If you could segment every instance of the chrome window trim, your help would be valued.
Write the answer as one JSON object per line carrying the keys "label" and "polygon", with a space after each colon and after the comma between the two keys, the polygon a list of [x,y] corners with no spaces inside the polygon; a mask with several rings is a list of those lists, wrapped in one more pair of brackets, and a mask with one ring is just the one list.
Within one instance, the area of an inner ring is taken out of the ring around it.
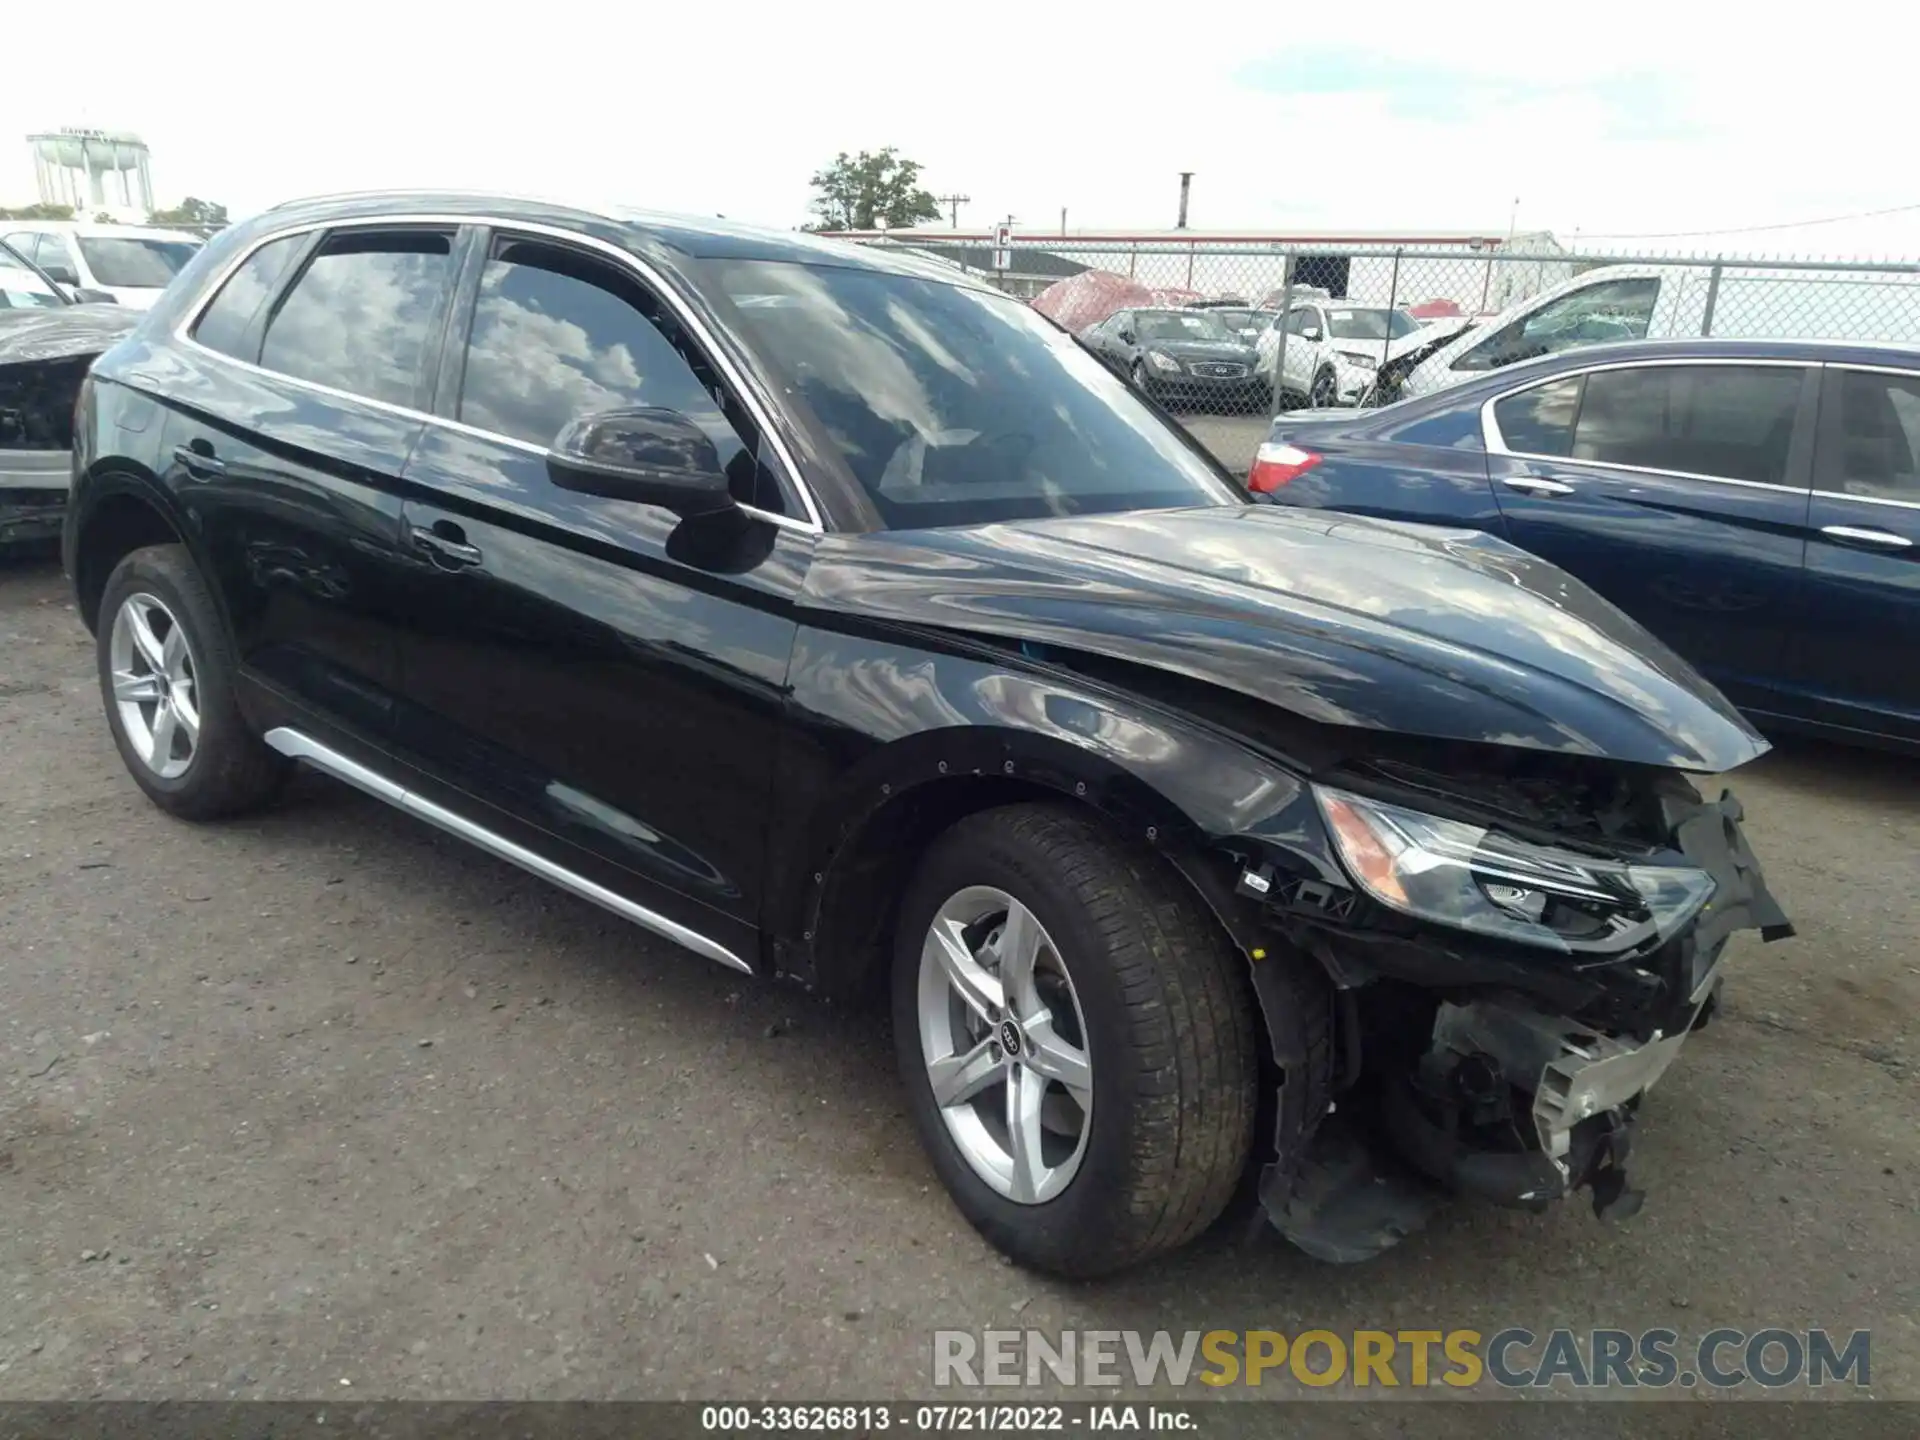
{"label": "chrome window trim", "polygon": [[588,248],[626,267],[670,308],[676,317],[702,347],[751,414],[778,458],[790,491],[800,499],[808,514],[806,519],[770,513],[745,504],[739,507],[743,512],[783,528],[811,534],[825,534],[821,513],[787,444],[737,368],[710,330],[650,264],[616,245],[563,227],[484,214],[410,212],[308,220],[273,228],[234,256],[209,282],[172,332],[176,342],[232,366],[322,394],[503,444],[530,453],[545,455],[546,447],[410,407],[368,397],[276,371],[199,344],[191,332],[233,273],[263,247],[277,240],[320,230],[470,225],[534,235]]}
{"label": "chrome window trim", "polygon": [[1812,487],[1791,486],[1711,475],[1511,450],[1506,444],[1494,416],[1494,407],[1505,399],[1541,386],[1604,372],[1633,369],[1716,366],[1724,367],[1818,369],[1825,363],[1818,360],[1729,357],[1677,357],[1608,362],[1540,378],[1508,388],[1484,401],[1479,409],[1483,444],[1490,455],[1570,464],[1619,473],[1683,479],[1795,495],[1815,494]]}
{"label": "chrome window trim", "polygon": [[[1830,370],[1843,370],[1896,376],[1920,384],[1920,370],[1908,367],[1847,361],[1823,362],[1823,368]],[[1920,500],[1903,500],[1887,497],[1857,495],[1848,492],[1823,489],[1816,486],[1813,493],[1818,496],[1901,509],[1920,510]]]}
{"label": "chrome window trim", "polygon": [[290,727],[276,727],[265,732],[264,741],[274,751],[308,764],[416,818],[426,822],[710,960],[748,974],[756,973],[744,959],[709,937],[653,911],[396,782],[377,771]]}

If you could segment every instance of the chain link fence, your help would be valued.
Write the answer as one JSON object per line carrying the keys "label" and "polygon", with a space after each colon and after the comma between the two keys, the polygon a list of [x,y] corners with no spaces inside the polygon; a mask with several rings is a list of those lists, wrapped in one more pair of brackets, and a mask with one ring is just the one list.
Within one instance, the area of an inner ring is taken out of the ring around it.
{"label": "chain link fence", "polygon": [[988,237],[925,233],[848,236],[941,261],[1020,297],[1081,337],[1104,361],[1166,405],[1231,469],[1246,469],[1272,415],[1284,409],[1375,405],[1438,388],[1526,358],[1610,340],[1697,337],[1819,339],[1920,343],[1920,263],[1837,259],[1571,253],[1544,236],[1527,243],[1340,247],[1198,237],[1122,239],[1020,236],[997,248]]}

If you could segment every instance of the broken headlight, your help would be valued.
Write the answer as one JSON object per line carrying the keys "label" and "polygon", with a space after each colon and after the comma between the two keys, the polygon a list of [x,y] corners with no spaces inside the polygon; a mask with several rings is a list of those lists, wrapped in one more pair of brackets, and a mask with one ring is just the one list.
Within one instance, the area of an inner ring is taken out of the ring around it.
{"label": "broken headlight", "polygon": [[1635,865],[1524,842],[1480,826],[1418,812],[1338,790],[1316,787],[1318,801],[1347,868],[1368,894],[1390,908],[1421,919],[1565,952],[1613,953],[1672,936],[1711,898],[1715,884],[1707,873],[1690,867]]}

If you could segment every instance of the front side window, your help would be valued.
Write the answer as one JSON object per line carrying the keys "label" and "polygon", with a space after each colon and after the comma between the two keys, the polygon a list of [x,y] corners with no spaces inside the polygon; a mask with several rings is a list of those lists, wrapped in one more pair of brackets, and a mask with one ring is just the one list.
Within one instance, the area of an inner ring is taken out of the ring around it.
{"label": "front side window", "polygon": [[1320,324],[1318,312],[1311,308],[1300,308],[1291,312],[1288,318],[1286,327],[1289,334],[1304,335],[1311,329],[1318,329]]}
{"label": "front side window", "polygon": [[655,407],[676,411],[696,423],[711,439],[739,500],[777,513],[783,510],[778,487],[742,436],[754,433],[751,422],[716,382],[703,381],[688,356],[697,355],[673,318],[632,276],[598,259],[562,246],[502,237],[483,272],[470,331],[457,417],[462,423],[539,446],[549,445],[566,425],[581,415],[613,409]]}
{"label": "front side window", "polygon": [[1829,371],[1838,378],[1837,425],[1828,430],[1837,440],[1828,446],[1820,480],[1821,487],[1849,495],[1920,503],[1920,376],[1854,371]]}
{"label": "front side window", "polygon": [[1804,371],[1792,366],[1698,366],[1676,365],[1594,371],[1587,376],[1574,433],[1572,459],[1771,484],[1784,484]]}
{"label": "front side window", "polygon": [[1507,449],[1516,454],[1562,457],[1570,455],[1584,376],[1564,377],[1499,400],[1494,405],[1495,423]]}
{"label": "front side window", "polygon": [[267,326],[259,364],[278,373],[391,404],[415,405],[426,347],[436,338],[452,270],[449,234],[355,230],[333,234],[316,253]]}
{"label": "front side window", "polygon": [[197,342],[228,355],[247,360],[254,359],[246,342],[252,323],[261,305],[271,296],[305,236],[289,236],[270,242],[257,250],[231,276],[201,316],[192,333]]}
{"label": "front side window", "polygon": [[96,284],[107,287],[164,288],[193,257],[200,246],[185,241],[140,237],[108,237],[80,236],[77,243]]}
{"label": "front side window", "polygon": [[717,260],[708,266],[713,288],[729,303],[731,325],[760,355],[793,406],[832,446],[890,529],[969,524],[1016,518],[1239,503],[1233,487],[1100,362],[1023,304],[971,286],[829,264]]}
{"label": "front side window", "polygon": [[1577,289],[1513,320],[1454,362],[1453,369],[1469,371],[1487,370],[1588,345],[1646,338],[1661,282],[1655,277],[1603,282]]}

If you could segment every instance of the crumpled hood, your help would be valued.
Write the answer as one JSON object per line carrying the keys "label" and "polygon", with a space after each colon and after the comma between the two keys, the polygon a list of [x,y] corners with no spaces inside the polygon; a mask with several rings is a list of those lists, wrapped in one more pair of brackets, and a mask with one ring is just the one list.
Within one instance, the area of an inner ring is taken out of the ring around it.
{"label": "crumpled hood", "polygon": [[1224,506],[824,538],[804,587],[821,609],[1078,650],[1154,666],[1253,697],[1314,721],[1436,738],[1504,744],[1706,772],[1729,770],[1765,752],[1767,744],[1690,665],[1573,577],[1492,536],[1284,507]]}
{"label": "crumpled hood", "polygon": [[56,307],[0,310],[0,366],[103,353],[140,322],[140,312],[109,304],[87,304]]}

